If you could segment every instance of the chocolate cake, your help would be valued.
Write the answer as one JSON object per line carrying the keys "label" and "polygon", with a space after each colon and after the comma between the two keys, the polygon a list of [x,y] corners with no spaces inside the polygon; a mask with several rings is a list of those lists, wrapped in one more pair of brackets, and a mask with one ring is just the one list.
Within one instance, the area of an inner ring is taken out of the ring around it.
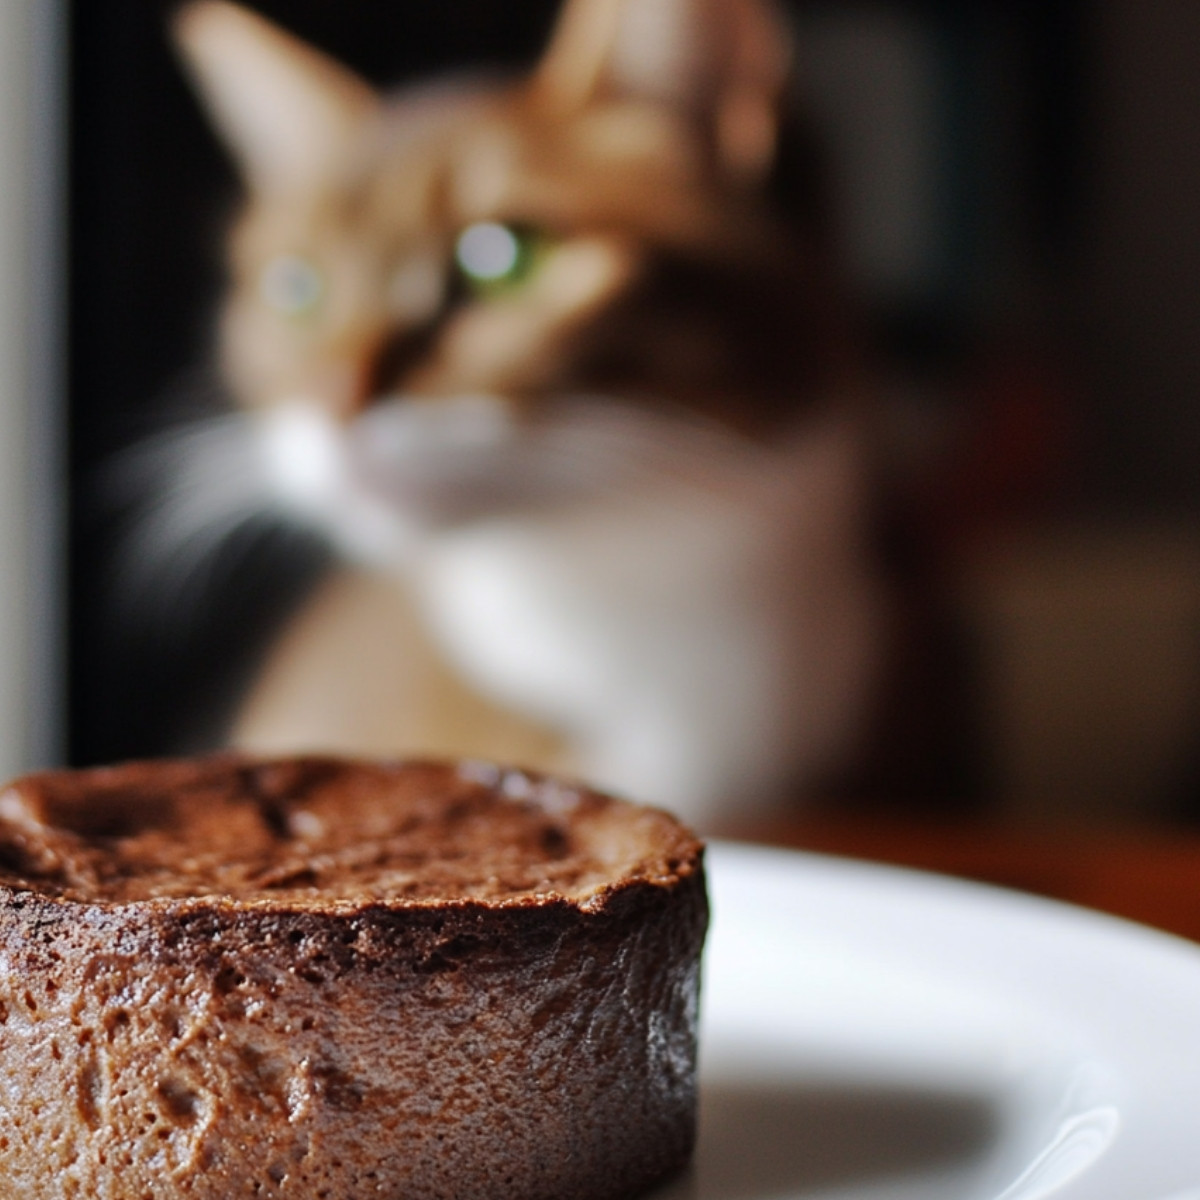
{"label": "chocolate cake", "polygon": [[0,1172],[4,1195],[31,1200],[229,1200],[242,1196],[406,1200],[599,1200],[636,1195],[686,1162],[694,1139],[697,968],[707,917],[700,844],[669,816],[544,778],[477,764],[366,764],[319,758],[270,761],[223,757],[28,776],[0,793]]}

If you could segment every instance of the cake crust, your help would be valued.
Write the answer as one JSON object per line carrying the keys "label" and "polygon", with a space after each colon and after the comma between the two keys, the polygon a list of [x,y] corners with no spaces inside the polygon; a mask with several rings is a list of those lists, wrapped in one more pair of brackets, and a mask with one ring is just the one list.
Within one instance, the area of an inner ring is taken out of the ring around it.
{"label": "cake crust", "polygon": [[0,795],[0,1175],[23,1198],[226,1200],[235,1195],[345,1199],[353,1197],[613,1200],[636,1194],[683,1165],[694,1138],[696,1016],[699,956],[707,918],[701,845],[669,817],[546,779],[474,764],[354,764],[331,759],[265,760],[224,758],[29,776]]}

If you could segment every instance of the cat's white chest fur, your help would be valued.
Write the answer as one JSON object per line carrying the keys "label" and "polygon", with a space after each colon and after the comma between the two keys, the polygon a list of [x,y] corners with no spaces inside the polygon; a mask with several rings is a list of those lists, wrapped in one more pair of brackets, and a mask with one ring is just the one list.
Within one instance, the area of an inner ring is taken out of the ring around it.
{"label": "cat's white chest fur", "polygon": [[495,698],[568,731],[588,775],[605,786],[674,808],[703,823],[729,805],[768,798],[824,766],[842,749],[861,712],[875,649],[875,600],[860,561],[850,431],[829,428],[772,464],[782,475],[711,490],[665,484],[570,513],[489,522],[439,538],[419,560],[412,578],[436,635],[462,671]]}
{"label": "cat's white chest fur", "polygon": [[[464,679],[492,701],[565,733],[581,771],[604,786],[671,807],[702,823],[730,803],[768,797],[822,766],[852,733],[863,703],[874,653],[876,613],[858,535],[860,497],[853,428],[846,420],[818,421],[785,448],[700,455],[684,467],[559,506],[533,506],[406,536],[400,516],[387,537],[384,518],[355,486],[335,443],[322,444],[316,429],[298,417],[273,429],[272,461],[288,466],[277,482],[324,508],[333,534],[347,547],[404,576],[433,639]],[[410,451],[425,458],[438,453],[437,438]],[[364,534],[372,527],[380,531],[376,545],[363,547]]]}

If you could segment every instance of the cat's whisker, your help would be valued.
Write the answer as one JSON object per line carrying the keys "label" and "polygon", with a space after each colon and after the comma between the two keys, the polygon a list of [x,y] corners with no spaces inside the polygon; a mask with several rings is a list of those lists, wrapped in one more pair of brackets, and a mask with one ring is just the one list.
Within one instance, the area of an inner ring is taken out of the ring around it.
{"label": "cat's whisker", "polygon": [[174,623],[195,614],[210,595],[214,578],[228,570],[221,563],[222,554],[239,532],[257,522],[264,525],[273,514],[269,495],[263,483],[243,413],[204,417],[168,428],[131,446],[109,464],[98,485],[102,497],[112,509],[122,514],[126,529],[112,567],[112,585],[120,608],[143,621]]}
{"label": "cat's whisker", "polygon": [[171,513],[140,522],[126,552],[114,565],[114,583],[126,609],[141,620],[160,618],[174,622],[203,602],[203,583],[218,553],[235,530],[252,519],[250,515],[229,514],[224,521],[211,523],[202,530],[189,529],[189,536],[179,537],[180,521]]}
{"label": "cat's whisker", "polygon": [[731,463],[753,466],[754,450],[743,438],[697,418],[685,421],[674,414],[668,419],[657,413],[631,405],[599,400],[591,403],[580,401],[567,403],[540,435],[536,449],[567,478],[586,478],[598,494],[610,494],[644,486],[689,485],[699,493],[711,489],[715,480],[728,473]]}

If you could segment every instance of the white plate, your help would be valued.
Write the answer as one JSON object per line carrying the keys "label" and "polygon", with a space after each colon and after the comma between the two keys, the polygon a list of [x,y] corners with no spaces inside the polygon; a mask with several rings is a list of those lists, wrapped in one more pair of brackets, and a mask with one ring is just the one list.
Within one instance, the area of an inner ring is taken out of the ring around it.
{"label": "white plate", "polygon": [[714,919],[706,956],[702,1030],[700,1143],[691,1176],[658,1194],[656,1200],[1043,1200],[1200,1200],[1200,948],[1141,927],[1047,901],[929,875],[795,853],[717,843],[709,854]]}

